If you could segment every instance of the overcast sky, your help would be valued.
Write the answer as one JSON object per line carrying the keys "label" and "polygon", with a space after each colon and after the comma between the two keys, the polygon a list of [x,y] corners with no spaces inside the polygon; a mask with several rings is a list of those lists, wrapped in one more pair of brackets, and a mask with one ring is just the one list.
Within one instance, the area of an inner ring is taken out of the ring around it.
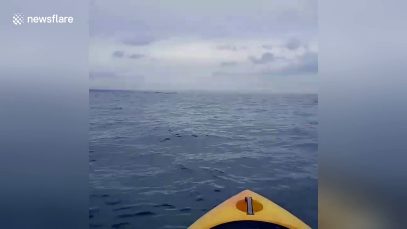
{"label": "overcast sky", "polygon": [[178,0],[165,1],[151,0],[124,0],[118,1],[98,0],[91,3],[90,26],[90,88],[119,89],[154,90],[203,90],[276,92],[317,92],[318,79],[317,0],[208,0],[204,1]]}

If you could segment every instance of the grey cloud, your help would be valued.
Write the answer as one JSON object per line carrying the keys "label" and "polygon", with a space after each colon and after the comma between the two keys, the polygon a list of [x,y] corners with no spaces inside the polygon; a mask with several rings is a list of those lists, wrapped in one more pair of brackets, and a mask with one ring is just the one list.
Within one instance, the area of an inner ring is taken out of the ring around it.
{"label": "grey cloud", "polygon": [[258,58],[251,56],[249,58],[250,61],[255,64],[264,64],[274,61],[275,57],[272,53],[268,52],[264,52],[266,53],[263,53],[261,57]]}
{"label": "grey cloud", "polygon": [[297,39],[291,39],[287,42],[286,47],[291,50],[295,50],[299,48],[301,46],[301,42]]}
{"label": "grey cloud", "polygon": [[124,56],[124,52],[122,51],[116,50],[118,51],[114,51],[112,54],[113,57],[118,58],[123,58]]}
{"label": "grey cloud", "polygon": [[[162,87],[177,87],[178,81],[181,87],[202,88],[211,88],[212,82],[201,79],[200,75],[207,74],[205,70],[211,71],[222,70],[226,72],[232,72],[233,76],[241,76],[241,81],[235,77],[229,77],[231,84],[242,82],[246,86],[246,77],[250,81],[252,73],[260,75],[260,71],[271,68],[268,63],[276,59],[282,62],[291,60],[282,60],[279,56],[273,57],[274,49],[281,48],[289,50],[288,47],[295,48],[292,44],[288,45],[286,38],[294,36],[301,41],[312,39],[317,33],[317,10],[318,0],[300,1],[298,4],[283,0],[271,1],[258,0],[248,1],[187,1],[183,0],[165,1],[154,0],[144,1],[125,0],[119,1],[99,0],[93,2],[90,6],[90,36],[116,42],[119,46],[132,46],[148,50],[150,45],[156,42],[175,38],[182,42],[185,38],[185,43],[206,40],[213,44],[212,48],[217,50],[223,54],[241,53],[252,66],[248,69],[244,68],[238,68],[240,62],[234,67],[235,63],[219,62],[212,70],[199,64],[188,69],[174,63],[174,72],[197,71],[197,80],[191,80],[190,74],[174,74],[177,81],[171,84],[165,83],[168,77],[164,77],[166,70],[161,67],[166,60],[156,59],[157,66],[152,63],[141,63],[146,79],[162,80]],[[139,61],[152,58],[138,56],[144,51],[134,51],[136,55],[127,49],[118,48],[114,50],[122,50],[124,54],[113,55],[112,66],[105,66],[118,71],[122,68],[115,65],[118,60]],[[288,68],[279,71],[284,72],[316,71],[317,64],[303,60],[294,60],[286,63]],[[258,54],[251,54],[252,40],[260,42],[254,45],[261,50]],[[282,47],[272,46],[274,40],[283,40]],[[120,81],[127,73],[119,75],[118,79],[111,80],[112,84]],[[245,48],[240,41],[248,41],[247,53],[243,53]],[[132,78],[128,78],[125,82],[129,84],[136,81]],[[135,65],[129,72],[139,72]],[[293,77],[290,83],[295,84],[297,79]],[[269,79],[265,74],[260,76]],[[148,85],[150,80],[146,80]]]}
{"label": "grey cloud", "polygon": [[237,65],[238,63],[234,61],[226,61],[228,62],[223,62],[220,64],[222,67],[226,67],[233,66]]}
{"label": "grey cloud", "polygon": [[[94,1],[90,8],[90,22],[91,36],[99,35],[110,36],[120,36],[124,34],[136,36],[151,36],[159,40],[171,37],[180,37],[184,35],[191,35],[206,38],[245,37],[261,36],[265,37],[282,33],[286,34],[294,31],[299,34],[304,33],[315,32],[317,25],[317,0],[310,0],[300,4],[293,5],[290,1],[276,1],[278,2],[257,0],[249,1],[236,1],[230,0],[218,2],[206,1],[191,1],[177,0],[170,3],[158,1],[134,1],[130,0],[116,1],[100,0],[102,1]],[[265,20],[269,23],[264,24]],[[179,11],[182,6],[183,10]],[[136,40],[136,44],[140,42]]]}
{"label": "grey cloud", "polygon": [[128,58],[133,59],[139,59],[145,57],[145,55],[141,54],[132,54],[128,56]]}

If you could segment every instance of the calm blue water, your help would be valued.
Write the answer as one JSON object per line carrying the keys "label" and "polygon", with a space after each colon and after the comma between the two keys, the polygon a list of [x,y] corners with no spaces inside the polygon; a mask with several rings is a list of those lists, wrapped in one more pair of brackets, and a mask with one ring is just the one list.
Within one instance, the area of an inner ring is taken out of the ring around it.
{"label": "calm blue water", "polygon": [[245,189],[250,189],[272,200],[293,213],[314,228],[317,228],[317,131],[318,119],[317,115],[318,101],[317,95],[256,95],[186,92],[178,93],[131,92],[121,91],[90,91],[90,228],[185,228],[210,209],[231,196]]}

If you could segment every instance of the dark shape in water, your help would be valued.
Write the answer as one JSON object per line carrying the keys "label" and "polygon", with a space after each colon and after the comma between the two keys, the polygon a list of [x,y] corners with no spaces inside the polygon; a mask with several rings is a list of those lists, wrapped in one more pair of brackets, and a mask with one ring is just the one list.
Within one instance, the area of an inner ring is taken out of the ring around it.
{"label": "dark shape in water", "polygon": [[177,94],[177,92],[166,92],[158,91],[153,92],[156,94]]}
{"label": "dark shape in water", "polygon": [[220,169],[214,168],[213,171],[223,174],[226,173],[224,171]]}
{"label": "dark shape in water", "polygon": [[198,135],[194,134],[190,135],[194,137],[198,137]]}
{"label": "dark shape in water", "polygon": [[205,200],[204,199],[203,197],[202,197],[198,197],[194,200],[198,202]]}
{"label": "dark shape in water", "polygon": [[113,211],[119,211],[133,209],[137,207],[135,206],[123,206],[125,207],[121,207],[113,209]]}
{"label": "dark shape in water", "polygon": [[181,164],[180,163],[179,168],[182,170],[191,170],[189,168]]}
{"label": "dark shape in water", "polygon": [[129,225],[131,224],[127,222],[123,222],[121,223],[114,224],[110,227],[115,228],[120,228],[127,225]]}
{"label": "dark shape in water", "polygon": [[190,212],[191,210],[192,209],[188,207],[186,208],[179,209],[180,212]]}
{"label": "dark shape in water", "polygon": [[219,189],[214,189],[214,192],[221,192],[221,190]]}
{"label": "dark shape in water", "polygon": [[116,217],[121,218],[128,218],[140,216],[145,216],[154,215],[156,214],[150,211],[140,211],[142,212],[133,213],[125,214],[121,214]]}
{"label": "dark shape in water", "polygon": [[160,142],[163,142],[171,140],[171,139],[167,137],[167,138],[160,140]]}
{"label": "dark shape in water", "polygon": [[154,205],[154,207],[162,207],[168,209],[174,209],[175,207],[176,206],[166,203],[162,203],[164,204]]}
{"label": "dark shape in water", "polygon": [[105,203],[108,205],[116,205],[122,202],[119,200],[114,200],[112,201],[106,201]]}
{"label": "dark shape in water", "polygon": [[112,138],[116,140],[119,139],[124,139],[126,137],[122,136],[116,136]]}

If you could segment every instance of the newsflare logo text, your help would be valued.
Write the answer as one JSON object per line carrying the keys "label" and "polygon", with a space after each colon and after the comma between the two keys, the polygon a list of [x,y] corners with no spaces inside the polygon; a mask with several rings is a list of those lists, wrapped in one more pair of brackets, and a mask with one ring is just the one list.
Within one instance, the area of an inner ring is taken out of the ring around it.
{"label": "newsflare logo text", "polygon": [[70,24],[74,23],[74,17],[70,16],[61,16],[57,14],[53,14],[49,16],[25,16],[25,15],[21,13],[17,13],[13,15],[12,19],[12,23],[17,26],[20,26],[24,24]]}

